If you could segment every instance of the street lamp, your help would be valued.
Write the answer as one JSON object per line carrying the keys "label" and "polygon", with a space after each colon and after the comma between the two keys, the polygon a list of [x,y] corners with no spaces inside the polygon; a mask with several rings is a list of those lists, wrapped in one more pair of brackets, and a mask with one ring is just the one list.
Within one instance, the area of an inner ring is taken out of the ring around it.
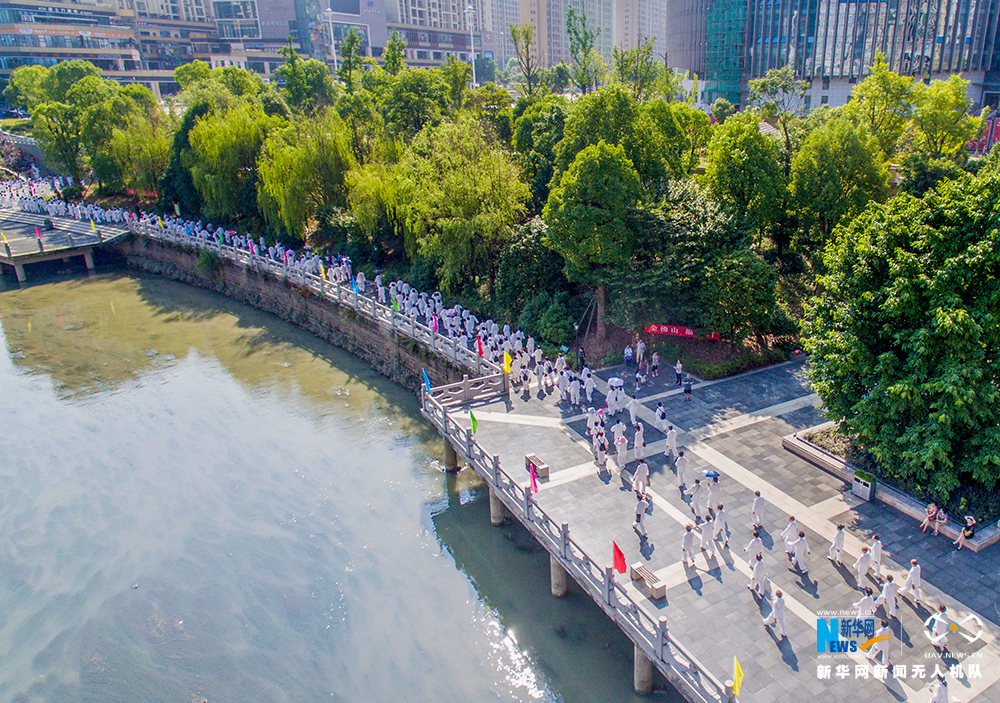
{"label": "street lamp", "polygon": [[470,4],[464,11],[466,15],[472,12],[472,16],[469,22],[470,34],[471,61],[472,67],[472,85],[474,89],[477,84],[475,62],[474,39],[473,33],[475,17],[475,8]]}
{"label": "street lamp", "polygon": [[334,67],[335,72],[339,71],[333,25],[334,13],[331,9],[323,10],[323,18],[327,21],[329,29],[331,45],[331,51],[333,55]]}

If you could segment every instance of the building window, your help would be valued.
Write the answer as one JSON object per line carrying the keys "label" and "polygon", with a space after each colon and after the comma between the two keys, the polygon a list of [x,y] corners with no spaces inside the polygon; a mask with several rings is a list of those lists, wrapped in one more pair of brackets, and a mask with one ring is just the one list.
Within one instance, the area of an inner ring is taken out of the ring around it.
{"label": "building window", "polygon": [[829,96],[825,95],[824,94],[821,98],[821,105],[825,105],[829,103]]}
{"label": "building window", "polygon": [[442,52],[438,51],[434,51],[433,54],[433,58],[436,62],[437,61],[443,60],[443,56]]}
{"label": "building window", "polygon": [[823,77],[822,82],[822,89],[825,90],[829,90],[830,88],[830,78],[828,77]]}
{"label": "building window", "polygon": [[416,56],[417,60],[427,60],[428,58],[428,52],[426,51],[419,50],[416,52]]}

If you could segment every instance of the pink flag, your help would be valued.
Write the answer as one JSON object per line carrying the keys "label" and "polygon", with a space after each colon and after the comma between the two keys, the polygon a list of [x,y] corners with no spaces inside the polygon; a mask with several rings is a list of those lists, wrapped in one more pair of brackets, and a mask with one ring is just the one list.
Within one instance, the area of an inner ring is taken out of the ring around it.
{"label": "pink flag", "polygon": [[537,493],[539,489],[537,483],[535,469],[533,464],[529,464],[530,478],[530,487],[532,493]]}
{"label": "pink flag", "polygon": [[42,235],[40,230],[36,225],[35,228],[36,234],[39,240],[43,239],[42,238]]}
{"label": "pink flag", "polygon": [[438,323],[436,314],[435,313],[432,317],[433,321],[433,328],[434,332],[438,332]]}

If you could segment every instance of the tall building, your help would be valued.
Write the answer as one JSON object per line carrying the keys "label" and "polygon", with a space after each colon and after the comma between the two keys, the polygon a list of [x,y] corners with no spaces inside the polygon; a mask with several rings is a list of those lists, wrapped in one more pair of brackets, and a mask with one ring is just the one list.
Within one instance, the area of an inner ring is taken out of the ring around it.
{"label": "tall building", "polygon": [[667,53],[667,32],[673,29],[667,25],[667,0],[616,0],[614,12],[615,34],[614,47],[627,50],[635,48],[648,40],[652,40],[655,60],[663,60]]}
{"label": "tall building", "polygon": [[612,49],[616,45],[615,0],[520,0],[520,22],[529,24],[534,28],[539,62],[543,67],[551,67],[561,62],[572,63],[566,20],[568,11],[571,7],[577,15],[586,18],[588,29],[598,32],[595,42],[595,49],[607,61],[611,61]]}
{"label": "tall building", "polygon": [[981,100],[987,73],[991,66],[1000,18],[1000,0],[695,0],[681,0],[671,6],[671,18],[705,14],[704,35],[699,28],[687,36],[670,35],[671,63],[696,72],[703,67],[707,98],[722,96],[736,103],[747,98],[747,81],[765,74],[771,68],[791,65],[799,78],[811,81],[808,103],[837,105],[845,103],[854,85],[866,76],[877,52],[883,53],[891,70],[926,81],[959,73],[972,82],[971,94]]}

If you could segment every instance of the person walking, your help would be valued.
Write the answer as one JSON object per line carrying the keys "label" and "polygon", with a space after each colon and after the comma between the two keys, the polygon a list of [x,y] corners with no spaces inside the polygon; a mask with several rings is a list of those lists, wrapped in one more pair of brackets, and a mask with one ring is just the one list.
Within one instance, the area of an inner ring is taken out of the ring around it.
{"label": "person walking", "polygon": [[617,457],[617,462],[620,470],[624,470],[627,465],[627,440],[623,435],[614,441],[615,442]]}
{"label": "person walking", "polygon": [[633,524],[633,528],[638,532],[641,537],[646,537],[647,535],[644,523],[644,519],[646,512],[650,505],[644,496],[640,495],[637,499],[635,510],[635,521]]}
{"label": "person walking", "polygon": [[694,536],[693,529],[693,525],[687,524],[685,529],[685,533],[682,539],[682,543],[681,547],[682,551],[682,560],[685,565],[687,565],[689,561],[693,561],[694,556],[693,551]]}
{"label": "person walking", "polygon": [[798,568],[803,576],[808,575],[808,568],[805,561],[805,554],[812,554],[807,542],[804,531],[799,531],[798,537],[792,545],[793,553],[792,566]]}
{"label": "person walking", "polygon": [[[664,433],[667,431],[666,412],[662,405],[662,402],[658,402],[654,412],[655,416],[655,427],[659,432]],[[675,442],[676,440],[676,434],[675,436]]]}
{"label": "person walking", "polygon": [[680,454],[677,449],[677,433],[673,426],[669,424],[666,435],[666,445],[664,451],[664,455],[669,458],[677,458]]}
{"label": "person walking", "polygon": [[[890,639],[886,638],[875,643],[865,655],[874,662],[881,656],[881,664],[888,669],[890,667],[889,654],[889,649]],[[881,638],[887,635],[891,636],[891,631],[886,620],[880,620],[881,626],[874,634],[875,638]]]}
{"label": "person walking", "polygon": [[633,475],[632,482],[632,489],[639,495],[645,495],[647,490],[649,474],[648,466],[645,461],[641,461],[637,466]]}
{"label": "person walking", "polygon": [[717,504],[715,514],[713,519],[709,549],[711,555],[715,557],[715,544],[717,540],[722,542],[722,549],[728,548],[728,539],[727,532],[728,526],[727,519],[723,504]]}
{"label": "person walking", "polygon": [[607,437],[601,430],[597,435],[595,443],[597,458],[597,463],[602,467],[606,466],[607,457],[606,455],[608,447],[607,442]]}
{"label": "person walking", "polygon": [[875,608],[874,601],[871,588],[867,587],[863,589],[863,595],[861,599],[853,604],[853,606],[858,608],[858,617],[863,618],[870,617],[874,614]]}
{"label": "person walking", "polygon": [[658,370],[660,362],[660,358],[658,353],[654,351],[651,357],[651,377],[655,378],[658,377]]}
{"label": "person walking", "polygon": [[712,477],[712,480],[708,487],[708,494],[707,498],[709,511],[712,512],[712,507],[721,502],[721,485],[719,481],[719,477]]}
{"label": "person walking", "polygon": [[883,584],[881,592],[874,604],[876,608],[880,606],[884,606],[887,615],[890,619],[895,618],[897,605],[896,600],[896,586],[893,575],[889,574]]}
{"label": "person walking", "polygon": [[682,362],[678,359],[674,367],[675,375],[675,383],[679,388],[682,384],[682,380],[683,368]]}
{"label": "person walking", "polygon": [[677,483],[679,489],[683,490],[686,486],[687,472],[689,462],[685,455],[683,450],[678,453],[678,456],[675,462],[675,467],[677,474]]}
{"label": "person walking", "polygon": [[775,625],[778,627],[779,639],[783,639],[787,637],[785,621],[785,604],[783,600],[783,592],[779,589],[774,592],[771,601],[771,612],[768,617],[763,618],[763,626],[768,627]]}
{"label": "person walking", "polygon": [[747,585],[747,588],[753,592],[755,592],[759,595],[763,595],[763,591],[765,578],[765,571],[762,557],[758,556],[753,567],[750,581]]}
{"label": "person walking", "polygon": [[755,496],[752,504],[751,515],[752,523],[753,527],[758,528],[762,527],[763,513],[765,502],[761,495],[761,493],[758,489],[754,494]]}
{"label": "person walking", "polygon": [[693,380],[690,374],[687,374],[685,378],[683,386],[684,390],[684,401],[692,401]]}
{"label": "person walking", "polygon": [[938,606],[937,612],[932,616],[930,625],[932,637],[932,643],[935,648],[944,649],[948,643],[949,620],[946,606],[942,604]]}
{"label": "person walking", "polygon": [[953,543],[953,545],[957,545],[957,550],[961,550],[961,548],[967,544],[967,540],[973,538],[975,534],[975,530],[977,522],[973,516],[968,515],[964,517],[966,525],[962,529],[957,539]]}
{"label": "person walking", "polygon": [[906,579],[898,594],[900,598],[912,591],[914,594],[914,604],[920,604],[921,568],[917,559],[911,559],[911,567],[908,572]]}
{"label": "person walking", "polygon": [[625,409],[629,411],[631,424],[634,426],[637,420],[637,412],[639,407],[639,403],[635,394],[633,394],[631,398],[626,404]]}
{"label": "person walking", "polygon": [[788,523],[780,535],[785,543],[785,550],[786,554],[791,555],[793,552],[793,544],[798,538],[799,531],[794,516],[789,516]]}
{"label": "person walking", "polygon": [[701,485],[700,479],[695,479],[695,483],[684,493],[691,497],[690,507],[696,518],[696,522],[700,522],[702,519],[701,508],[702,494],[705,488]]}
{"label": "person walking", "polygon": [[617,420],[615,424],[611,427],[611,431],[613,434],[615,442],[625,434],[626,428],[624,424],[621,420]]}
{"label": "person walking", "polygon": [[857,581],[859,589],[863,589],[865,585],[865,578],[870,567],[871,563],[871,555],[867,546],[862,547],[861,553],[852,567],[857,571]]}
{"label": "person walking", "polygon": [[837,528],[828,553],[828,558],[831,562],[835,562],[839,565],[842,565],[842,555],[845,536],[845,524],[838,524]]}
{"label": "person walking", "polygon": [[636,344],[636,358],[638,364],[642,364],[644,361],[646,346],[644,342],[640,338]]}
{"label": "person walking", "polygon": [[874,575],[877,581],[882,582],[881,572],[882,542],[878,534],[873,536],[873,542],[870,549],[872,560],[872,566],[874,569]]}
{"label": "person walking", "polygon": [[634,458],[637,460],[645,460],[645,450],[646,444],[644,438],[644,425],[640,422],[636,422],[634,425],[635,430],[634,439]]}
{"label": "person walking", "polygon": [[748,567],[752,569],[757,557],[762,556],[763,550],[763,544],[759,530],[754,530],[752,538],[743,551],[748,554]]}
{"label": "person walking", "polygon": [[948,691],[947,682],[944,674],[938,674],[935,680],[930,684],[931,692],[931,696],[928,703],[950,703],[950,699]]}

